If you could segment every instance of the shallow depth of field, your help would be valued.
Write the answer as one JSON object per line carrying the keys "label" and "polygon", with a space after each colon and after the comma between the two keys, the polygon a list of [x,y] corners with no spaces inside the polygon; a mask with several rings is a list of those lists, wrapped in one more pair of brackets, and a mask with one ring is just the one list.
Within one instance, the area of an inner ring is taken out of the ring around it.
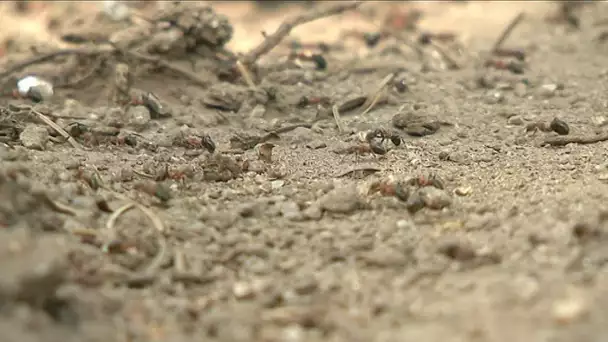
{"label": "shallow depth of field", "polygon": [[248,341],[464,341],[598,342],[608,339],[608,112],[608,3],[596,1],[544,2],[471,1],[417,2],[334,1],[64,2],[7,1],[0,3],[0,329],[3,341]]}

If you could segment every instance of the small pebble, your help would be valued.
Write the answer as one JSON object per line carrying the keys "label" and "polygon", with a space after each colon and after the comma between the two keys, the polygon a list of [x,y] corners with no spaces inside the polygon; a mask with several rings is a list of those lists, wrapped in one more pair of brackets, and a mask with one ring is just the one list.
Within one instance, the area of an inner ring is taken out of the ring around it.
{"label": "small pebble", "polygon": [[305,144],[313,140],[313,135],[315,134],[311,129],[303,127],[299,127],[295,129],[294,129],[291,134],[290,139],[291,142],[296,143]]}
{"label": "small pebble", "polygon": [[543,96],[541,97],[549,98],[554,96],[556,91],[558,90],[558,86],[555,84],[544,84],[546,85],[542,85],[539,89],[539,95]]}
{"label": "small pebble", "polygon": [[411,230],[415,228],[415,227],[414,223],[410,220],[407,220],[403,219],[405,220],[400,220],[396,222],[396,225],[398,229],[403,230]]}
{"label": "small pebble", "polygon": [[514,92],[517,96],[522,98],[526,96],[527,94],[527,85],[521,82],[519,82],[515,84],[514,88]]}
{"label": "small pebble", "polygon": [[48,131],[45,127],[34,124],[28,124],[20,134],[20,140],[24,147],[34,150],[44,150],[49,139],[49,135]]}
{"label": "small pebble", "polygon": [[128,124],[138,131],[141,131],[145,129],[151,120],[151,116],[149,111],[146,107],[142,106],[135,106],[128,109],[126,114],[127,120],[127,124]]}
{"label": "small pebble", "polygon": [[507,122],[509,125],[518,126],[520,126],[524,124],[524,121],[522,117],[518,115],[514,115],[509,118]]}
{"label": "small pebble", "polygon": [[236,282],[233,286],[233,293],[236,299],[246,299],[253,298],[255,293],[254,292],[253,288],[250,284],[243,282]]}
{"label": "small pebble", "polygon": [[595,116],[591,118],[593,124],[598,127],[603,127],[607,125],[608,123],[608,119],[604,116]]}
{"label": "small pebble", "polygon": [[439,210],[449,206],[452,202],[451,196],[445,191],[434,187],[425,187],[419,190],[420,195],[426,207],[432,209]]}
{"label": "small pebble", "polygon": [[438,253],[442,254],[451,259],[458,261],[466,261],[474,259],[477,255],[476,251],[473,248],[470,244],[454,240],[448,239],[442,242],[441,242],[438,248]]}
{"label": "small pebble", "polygon": [[415,191],[414,193],[409,196],[406,202],[406,207],[409,213],[413,214],[424,208],[425,204],[421,196],[419,191]]}
{"label": "small pebble", "polygon": [[312,205],[310,206],[304,210],[302,212],[303,217],[310,220],[317,220],[321,219],[322,215],[322,211],[319,205]]}
{"label": "small pebble", "polygon": [[346,214],[351,213],[362,207],[362,200],[356,187],[350,186],[351,187],[338,188],[331,191],[325,195],[320,199],[320,207],[327,212]]}
{"label": "small pebble", "polygon": [[466,187],[459,187],[455,189],[454,188],[454,193],[459,196],[466,196],[470,194],[472,190],[472,188],[468,186]]}
{"label": "small pebble", "polygon": [[300,211],[300,209],[297,203],[293,202],[289,201],[291,202],[286,202],[281,204],[280,209],[282,216],[287,219],[291,221],[297,221],[302,219],[302,215]]}
{"label": "small pebble", "polygon": [[556,301],[553,305],[552,311],[552,315],[556,323],[563,325],[567,325],[575,322],[581,319],[588,312],[588,308],[583,298],[579,297],[570,297],[572,298],[567,298]]}

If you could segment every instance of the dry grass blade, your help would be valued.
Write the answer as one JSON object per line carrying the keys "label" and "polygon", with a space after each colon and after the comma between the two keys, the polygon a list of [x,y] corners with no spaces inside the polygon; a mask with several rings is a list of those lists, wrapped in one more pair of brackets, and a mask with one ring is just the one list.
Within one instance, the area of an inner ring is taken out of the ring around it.
{"label": "dry grass blade", "polygon": [[335,121],[337,126],[340,133],[344,132],[344,128],[342,123],[338,107],[338,105],[337,104],[332,107],[332,109],[333,117]]}
{"label": "dry grass blade", "polygon": [[518,24],[523,20],[525,13],[521,12],[513,19],[512,20],[497,39],[495,43],[492,48],[492,51],[495,51],[500,48]]}
{"label": "dry grass blade", "polygon": [[164,225],[163,224],[159,217],[153,213],[150,209],[140,204],[136,203],[137,208],[143,212],[150,220],[155,228],[157,232],[161,233],[165,231]]}
{"label": "dry grass blade", "polygon": [[354,1],[350,2],[337,3],[323,8],[316,8],[296,17],[285,20],[274,33],[268,35],[262,43],[247,53],[242,60],[245,65],[252,65],[262,56],[268,53],[274,48],[297,26],[311,22],[315,20],[343,13],[343,12],[357,8],[365,2],[363,1]]}
{"label": "dry grass blade", "polygon": [[193,73],[159,58],[154,56],[147,55],[132,51],[124,51],[124,53],[134,58],[142,60],[151,63],[156,64],[164,68],[172,71],[181,76],[202,87],[207,87],[210,85],[209,81],[205,80]]}
{"label": "dry grass blade", "polygon": [[162,266],[165,259],[168,253],[168,246],[166,240],[162,234],[158,234],[158,251],[155,257],[145,269],[142,273],[150,275],[157,273]]}
{"label": "dry grass blade", "polygon": [[132,205],[137,207],[141,211],[149,218],[156,230],[161,233],[165,231],[164,225],[158,216],[156,215],[149,209],[143,205],[136,202],[132,200],[126,196],[107,188],[104,188],[118,198],[127,201]]}
{"label": "dry grass blade", "polygon": [[446,51],[442,46],[431,40],[428,44],[433,47],[441,57],[447,64],[448,69],[453,70],[458,70],[462,68],[462,67],[459,62]]}
{"label": "dry grass blade", "polygon": [[50,119],[43,114],[39,112],[32,108],[29,110],[38,117],[42,121],[47,125],[54,129],[58,133],[69,142],[72,147],[82,150],[83,148],[71,135],[58,125]]}
{"label": "dry grass blade", "polygon": [[118,218],[125,213],[130,210],[134,208],[136,204],[134,203],[127,203],[113,212],[108,219],[106,223],[106,229],[113,234],[115,231],[115,225]]}
{"label": "dry grass blade", "polygon": [[384,90],[389,83],[394,79],[395,75],[393,72],[384,78],[380,83],[374,93],[373,91],[367,99],[363,106],[365,108],[361,115],[365,115],[366,114],[373,109],[373,108],[378,102],[384,94]]}
{"label": "dry grass blade", "polygon": [[255,90],[256,86],[254,82],[250,72],[249,71],[241,61],[236,61],[236,66],[245,81],[250,89]]}
{"label": "dry grass blade", "polygon": [[96,49],[85,48],[81,49],[65,49],[54,51],[44,54],[35,56],[25,60],[12,66],[7,68],[4,72],[0,73],[0,80],[12,74],[20,71],[32,65],[43,63],[47,61],[51,60],[57,57],[71,55],[75,54],[78,55],[96,55],[102,53],[111,52],[113,48],[107,48],[103,49],[99,48]]}

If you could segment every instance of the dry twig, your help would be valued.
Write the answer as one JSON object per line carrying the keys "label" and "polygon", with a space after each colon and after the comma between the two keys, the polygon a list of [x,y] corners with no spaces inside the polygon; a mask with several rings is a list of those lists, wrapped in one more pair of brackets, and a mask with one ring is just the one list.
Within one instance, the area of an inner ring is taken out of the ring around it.
{"label": "dry twig", "polygon": [[495,51],[501,48],[501,47],[506,40],[510,35],[517,25],[523,20],[524,16],[524,12],[520,12],[509,24],[503,31],[494,44],[491,51]]}
{"label": "dry twig", "polygon": [[136,59],[155,64],[163,68],[170,70],[183,77],[200,86],[205,87],[209,86],[209,82],[191,72],[164,60],[158,57],[148,55],[133,51],[123,51],[114,46],[103,46],[105,47],[92,48],[70,49],[63,49],[36,56],[10,67],[5,71],[0,74],[0,80],[14,73],[21,71],[29,66],[46,62],[60,56],[73,55],[85,55],[90,56],[103,54],[120,52],[126,55]]}
{"label": "dry twig", "polygon": [[34,114],[44,123],[52,128],[59,134],[69,142],[71,146],[77,149],[83,149],[81,145],[67,132],[62,128],[50,119],[43,114],[34,109],[35,108],[30,107],[30,112]]}
{"label": "dry twig", "polygon": [[344,132],[344,128],[341,120],[339,111],[338,106],[337,104],[333,106],[332,109],[333,116],[337,126],[340,133]]}
{"label": "dry twig", "polygon": [[0,79],[3,79],[8,76],[12,74],[20,71],[30,66],[46,62],[55,58],[68,55],[96,55],[113,51],[109,48],[99,48],[95,49],[85,48],[80,49],[63,49],[32,57],[14,65],[6,69],[4,72],[0,73]]}
{"label": "dry twig", "polygon": [[255,90],[256,86],[254,82],[250,72],[249,71],[241,61],[237,61],[236,64],[237,69],[238,69],[246,83],[251,90]]}
{"label": "dry twig", "polygon": [[587,137],[577,136],[561,136],[548,138],[543,141],[541,145],[564,146],[571,143],[580,144],[591,144],[604,141],[608,141],[608,133],[603,133],[596,136]]}
{"label": "dry twig", "polygon": [[114,234],[116,221],[122,215],[128,211],[134,208],[136,204],[133,202],[124,205],[113,212],[108,219],[106,223],[106,230],[107,230],[113,234]]}
{"label": "dry twig", "polygon": [[140,53],[132,51],[124,51],[124,53],[136,59],[142,60],[151,63],[156,64],[166,69],[170,70],[183,77],[200,86],[205,87],[209,86],[209,82],[205,80],[193,73],[178,66],[172,64],[158,57],[147,55]]}
{"label": "dry twig", "polygon": [[365,1],[353,1],[351,2],[339,3],[323,8],[317,8],[307,12],[299,16],[285,20],[274,33],[267,35],[264,41],[259,45],[250,51],[243,57],[242,62],[246,65],[252,65],[262,56],[268,53],[274,48],[297,26],[311,22],[315,20],[335,15],[340,14],[346,11],[358,8]]}
{"label": "dry twig", "polygon": [[385,93],[384,90],[389,83],[394,79],[395,75],[393,72],[384,78],[380,83],[374,93],[370,94],[363,105],[365,109],[360,115],[364,115],[371,111]]}

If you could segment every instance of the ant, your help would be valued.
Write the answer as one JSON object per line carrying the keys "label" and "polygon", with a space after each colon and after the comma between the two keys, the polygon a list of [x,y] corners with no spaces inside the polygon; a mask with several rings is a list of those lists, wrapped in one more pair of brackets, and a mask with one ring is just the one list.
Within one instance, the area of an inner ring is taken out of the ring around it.
{"label": "ant", "polygon": [[387,152],[387,150],[379,144],[372,141],[368,141],[370,142],[362,143],[350,146],[343,150],[336,153],[345,154],[355,154],[355,158],[358,163],[358,161],[360,156],[371,154],[372,156],[376,157],[376,155],[385,155]]}
{"label": "ant", "polygon": [[365,138],[367,142],[371,144],[374,138],[380,138],[380,145],[386,140],[390,140],[395,146],[399,146],[402,140],[401,136],[395,131],[382,128],[378,128],[372,131],[367,134]]}

